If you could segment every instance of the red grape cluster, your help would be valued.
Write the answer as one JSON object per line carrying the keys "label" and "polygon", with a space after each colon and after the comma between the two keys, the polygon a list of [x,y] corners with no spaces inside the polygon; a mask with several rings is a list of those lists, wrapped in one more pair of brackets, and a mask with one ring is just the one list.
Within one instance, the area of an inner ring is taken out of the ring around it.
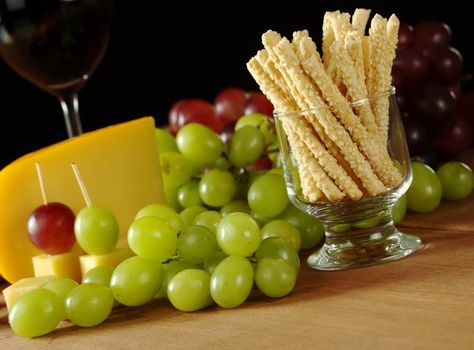
{"label": "red grape cluster", "polygon": [[393,83],[397,89],[397,97],[400,109],[404,118],[404,124],[408,143],[411,155],[420,157],[432,163],[436,163],[436,159],[448,159],[457,155],[470,146],[472,139],[472,131],[468,120],[470,116],[464,110],[470,110],[474,122],[474,94],[461,94],[461,82],[463,78],[463,60],[460,52],[451,46],[451,29],[444,23],[436,21],[426,21],[418,24],[414,27],[404,23],[400,24],[398,48],[392,71]]}
{"label": "red grape cluster", "polygon": [[168,119],[169,131],[175,135],[180,128],[186,124],[196,122],[207,126],[216,132],[220,134],[224,133],[228,130],[233,130],[236,122],[241,116],[253,113],[259,113],[272,116],[273,110],[273,106],[269,100],[261,93],[257,92],[246,92],[239,88],[235,87],[228,87],[219,92],[213,104],[201,99],[183,99],[176,102],[171,108],[169,112]]}

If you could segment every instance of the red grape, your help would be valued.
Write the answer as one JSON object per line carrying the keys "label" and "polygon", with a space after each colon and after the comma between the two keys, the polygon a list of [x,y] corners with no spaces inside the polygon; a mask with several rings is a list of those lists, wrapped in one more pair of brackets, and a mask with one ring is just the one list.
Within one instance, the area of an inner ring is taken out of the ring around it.
{"label": "red grape", "polygon": [[230,122],[225,124],[220,133],[220,136],[222,140],[225,144],[230,144],[230,142],[234,133],[235,126],[235,122]]}
{"label": "red grape", "polygon": [[215,113],[217,117],[225,122],[230,122],[235,121],[244,114],[244,110],[246,103],[246,94],[242,89],[233,87],[229,87],[221,91],[217,96],[214,102],[215,109]]}
{"label": "red grape", "polygon": [[423,50],[423,55],[430,61],[432,78],[438,82],[444,84],[449,84],[453,83],[459,79],[462,73],[463,63],[462,57],[458,50],[451,47],[431,47]]}
{"label": "red grape", "polygon": [[33,211],[28,220],[27,227],[30,239],[35,246],[41,250],[49,254],[56,254],[66,252],[71,249],[75,242],[74,226],[75,216],[72,210],[64,204],[55,202],[51,202],[37,208]]}
{"label": "red grape", "polygon": [[409,149],[411,155],[416,155],[427,147],[429,143],[428,133],[422,124],[418,120],[412,119],[405,119],[403,121],[407,142]]}
{"label": "red grape", "polygon": [[458,105],[458,110],[459,114],[463,117],[473,126],[474,126],[474,90],[461,95]]}
{"label": "red grape", "polygon": [[272,117],[274,108],[272,104],[262,93],[254,92],[250,92],[247,101],[244,112],[245,116],[246,115],[254,113],[261,113]]}
{"label": "red grape", "polygon": [[440,138],[434,139],[432,143],[434,150],[439,153],[444,155],[453,156],[458,154],[466,149],[470,146],[472,139],[472,132],[470,126],[463,117],[458,117],[455,122],[454,126],[448,134]]}
{"label": "red grape", "polygon": [[422,122],[431,136],[438,137],[445,135],[452,129],[455,121],[456,103],[454,99],[447,88],[434,84],[427,84],[412,90],[411,111],[413,112],[413,116]]}
{"label": "red grape", "polygon": [[410,106],[410,99],[409,92],[407,91],[398,91],[397,89],[396,96],[397,102],[401,113],[403,118],[409,118],[411,117]]}
{"label": "red grape", "polygon": [[273,163],[267,155],[264,155],[259,158],[259,159],[249,166],[250,169],[261,170],[268,170],[272,168],[273,167]]}
{"label": "red grape", "polygon": [[397,50],[397,55],[393,63],[393,69],[401,75],[401,79],[404,85],[412,85],[422,81],[426,78],[429,69],[429,65],[428,61],[421,53],[414,49],[409,47],[403,47]]}
{"label": "red grape", "polygon": [[412,46],[414,38],[413,30],[412,26],[405,23],[400,23],[398,35],[398,47],[401,47]]}
{"label": "red grape", "polygon": [[462,94],[461,85],[460,83],[454,83],[452,84],[447,86],[448,89],[450,93],[455,100],[459,100]]}
{"label": "red grape", "polygon": [[223,121],[217,118],[214,111],[214,106],[204,100],[198,99],[188,99],[177,102],[172,108],[169,115],[170,129],[172,133],[176,134],[179,129],[186,124],[194,122],[202,124],[210,128],[219,134],[224,124]]}
{"label": "red grape", "polygon": [[415,26],[414,31],[414,46],[421,49],[430,47],[441,46],[449,46],[451,39],[451,30],[448,25],[442,22],[432,21],[426,21],[422,22]]}

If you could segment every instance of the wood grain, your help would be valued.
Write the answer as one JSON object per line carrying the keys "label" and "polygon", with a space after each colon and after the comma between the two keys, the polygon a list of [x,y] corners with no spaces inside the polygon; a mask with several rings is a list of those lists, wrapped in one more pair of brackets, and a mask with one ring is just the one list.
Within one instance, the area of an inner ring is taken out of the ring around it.
{"label": "wood grain", "polygon": [[418,234],[424,242],[424,249],[399,261],[366,268],[332,272],[314,271],[303,264],[295,289],[288,297],[272,300],[255,291],[245,304],[235,309],[226,310],[216,306],[194,313],[185,313],[174,310],[165,300],[158,300],[141,307],[116,309],[106,322],[94,328],[81,328],[64,321],[57,330],[48,335],[31,340],[15,336],[8,325],[5,308],[0,306],[0,349],[118,349],[141,348],[184,349],[319,349],[474,349],[474,220],[471,214],[474,208],[474,197],[460,204],[448,203],[429,215],[409,215],[402,225],[407,232]]}

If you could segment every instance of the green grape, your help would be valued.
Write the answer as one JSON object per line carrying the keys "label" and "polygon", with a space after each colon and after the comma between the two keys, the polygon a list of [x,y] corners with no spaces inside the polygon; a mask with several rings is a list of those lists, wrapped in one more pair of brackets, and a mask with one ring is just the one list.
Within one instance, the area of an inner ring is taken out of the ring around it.
{"label": "green grape", "polygon": [[249,214],[250,212],[250,207],[249,207],[247,202],[240,200],[235,200],[237,201],[232,201],[221,207],[220,212],[223,216],[225,216],[233,212],[240,212]]}
{"label": "green grape", "polygon": [[192,161],[202,165],[213,164],[219,157],[223,151],[223,143],[218,134],[201,124],[195,123],[190,123],[183,126],[177,133],[176,140],[179,151],[186,157]]}
{"label": "green grape", "polygon": [[209,257],[213,255],[217,248],[217,243],[215,235],[207,227],[199,225],[192,225],[183,231],[178,238],[178,246],[177,244],[178,253],[184,261],[195,264],[200,264],[205,262]]}
{"label": "green grape", "polygon": [[171,208],[176,211],[180,211],[181,210],[181,206],[179,203],[178,198],[178,194],[179,188],[177,187],[164,187],[164,191],[165,201],[167,205]]}
{"label": "green grape", "polygon": [[177,273],[187,269],[192,269],[196,268],[196,265],[186,262],[182,260],[173,260],[168,263],[162,264],[163,270],[163,274],[160,289],[158,295],[165,297],[167,297],[167,290],[169,283]]}
{"label": "green grape", "polygon": [[169,283],[167,292],[168,298],[175,308],[182,311],[196,311],[204,308],[210,305],[213,301],[213,300],[210,294],[210,274],[206,271],[198,269],[187,269],[176,274]]}
{"label": "green grape", "polygon": [[267,296],[272,297],[283,297],[290,293],[294,288],[296,281],[296,276],[295,269],[287,262],[281,259],[263,258],[256,264],[255,275],[255,282],[260,291]]}
{"label": "green grape", "polygon": [[264,150],[264,135],[254,126],[250,125],[246,125],[236,130],[231,140],[229,152],[229,159],[230,163],[237,167],[242,168],[255,162],[262,154]]}
{"label": "green grape", "polygon": [[276,138],[276,134],[273,119],[263,114],[257,113],[253,113],[246,115],[239,118],[235,126],[236,131],[243,127],[247,125],[251,125],[258,128],[261,132],[264,137],[265,145],[271,144],[271,143],[275,142]]}
{"label": "green grape", "polygon": [[289,263],[295,270],[295,272],[298,272],[300,267],[300,261],[299,257],[297,253],[294,249],[292,245],[281,238],[277,237],[270,237],[263,240],[255,254],[255,259],[257,262],[264,258],[281,259]]}
{"label": "green grape", "polygon": [[469,196],[473,190],[474,182],[474,178],[472,170],[465,164],[461,162],[447,162],[440,167],[436,172],[440,180],[442,188],[442,195],[443,199],[451,201],[463,199]]}
{"label": "green grape", "polygon": [[353,224],[352,226],[355,228],[361,229],[365,229],[369,228],[374,227],[380,224],[381,222],[382,217],[378,216],[374,216],[374,217],[367,218],[359,221]]}
{"label": "green grape", "polygon": [[301,236],[298,228],[291,224],[283,220],[274,220],[269,222],[264,225],[261,231],[261,236],[263,240],[269,237],[278,237],[283,239],[292,245],[294,249],[298,252],[301,247]]}
{"label": "green grape", "polygon": [[212,274],[221,261],[228,257],[228,256],[225,252],[221,251],[217,251],[207,259],[204,263],[203,268],[211,274]]}
{"label": "green grape", "polygon": [[440,180],[434,171],[428,165],[418,162],[412,162],[413,178],[412,183],[406,193],[408,202],[407,205],[409,209],[420,213],[425,212],[429,212],[437,208],[440,203],[442,195],[442,189]]}
{"label": "green grape", "polygon": [[114,269],[113,267],[109,266],[96,266],[85,273],[82,280],[83,284],[93,283],[105,286],[109,286],[110,282]]}
{"label": "green grape", "polygon": [[[78,286],[77,282],[69,278],[65,277],[56,277],[44,283],[41,287],[52,291],[56,293],[62,302],[64,303],[67,295],[71,290]],[[66,319],[66,313],[63,307],[63,313],[61,318],[62,320]]]}
{"label": "green grape", "polygon": [[283,168],[281,167],[275,167],[271,169],[266,173],[269,174],[276,174],[282,176],[284,179],[284,175]]}
{"label": "green grape", "polygon": [[285,181],[282,177],[276,174],[265,174],[253,182],[248,191],[248,202],[251,209],[257,214],[265,218],[275,217],[283,212],[289,203],[288,194],[287,196]]}
{"label": "green grape", "polygon": [[238,175],[236,182],[237,188],[236,194],[233,200],[243,200],[247,202],[248,191],[253,182],[265,173],[262,171],[251,169],[245,169],[245,171]]}
{"label": "green grape", "polygon": [[220,306],[224,308],[231,308],[236,307],[243,303],[246,300],[250,293],[253,285],[254,273],[252,265],[246,258],[239,256],[228,256],[217,266],[211,276],[210,285],[210,290],[213,300]]}
{"label": "green grape", "polygon": [[177,152],[162,152],[160,155],[160,162],[164,188],[176,188],[189,181],[195,170],[194,169],[193,163],[181,154]]}
{"label": "green grape", "polygon": [[220,207],[231,201],[236,192],[236,182],[232,174],[229,172],[216,169],[212,169],[204,174],[201,179],[199,185],[199,191],[202,201],[207,205],[214,207]]}
{"label": "green grape", "polygon": [[201,206],[194,206],[192,207],[186,208],[179,213],[181,214],[179,214],[182,219],[184,224],[184,228],[186,228],[192,225],[196,216],[203,212],[207,211],[207,209]]}
{"label": "green grape", "polygon": [[291,202],[282,214],[277,218],[284,220],[297,227],[300,233],[301,237],[301,249],[307,249],[315,247],[324,237],[325,232],[324,227],[322,223],[319,219],[312,216],[295,207]]}
{"label": "green grape", "polygon": [[231,164],[226,156],[221,156],[213,163],[212,168],[214,168],[222,170],[228,170],[231,166]]}
{"label": "green grape", "polygon": [[160,153],[165,152],[178,152],[178,148],[177,147],[175,138],[167,131],[163,129],[157,128],[156,128],[155,132],[157,149]]}
{"label": "green grape", "polygon": [[175,229],[162,219],[154,216],[144,216],[135,220],[131,225],[127,234],[128,243],[133,252],[139,256],[146,258],[153,259],[161,262],[173,256],[175,253],[177,245],[177,233]]}
{"label": "green grape", "polygon": [[76,218],[74,228],[76,239],[82,249],[89,254],[96,255],[105,254],[111,252],[115,246],[118,240],[119,229],[117,221],[114,215],[106,208],[94,205],[81,209]]}
{"label": "green grape", "polygon": [[66,297],[65,306],[67,318],[76,324],[82,327],[90,327],[95,326],[103,322],[111,313],[114,302],[114,298],[110,288],[106,286],[95,284],[82,284],[70,291]]}
{"label": "green grape", "polygon": [[252,211],[251,210],[250,214],[252,217],[257,223],[260,228],[261,228],[267,223],[273,220],[271,219],[273,218],[265,218]]}
{"label": "green grape", "polygon": [[216,211],[205,211],[205,212],[198,214],[195,218],[193,224],[195,225],[199,225],[207,227],[211,232],[215,235],[217,231],[217,227],[222,218],[222,214]]}
{"label": "green grape", "polygon": [[351,224],[335,224],[337,225],[333,225],[331,228],[332,231],[339,233],[347,232],[347,231],[351,230],[352,226]]}
{"label": "green grape", "polygon": [[157,293],[161,286],[163,273],[163,269],[160,263],[156,260],[144,258],[138,256],[134,256],[123,261],[114,269],[110,283],[110,287],[116,300],[122,304],[128,306],[135,306],[143,304],[152,299]]}
{"label": "green grape", "polygon": [[217,229],[217,241],[222,250],[229,255],[233,255],[245,257],[249,256],[256,251],[261,241],[261,235],[259,227],[255,221],[250,215],[243,213],[235,212],[224,217],[220,222]]}
{"label": "green grape", "polygon": [[42,288],[36,288],[22,295],[14,304],[8,316],[10,325],[15,334],[21,336],[30,338],[40,336],[48,333],[54,330],[61,320],[64,313],[64,309],[63,302],[57,294],[50,290]]}
{"label": "green grape", "polygon": [[199,182],[195,180],[191,180],[186,183],[179,188],[178,193],[178,201],[180,205],[184,208],[195,206],[199,206],[203,204],[199,194]]}
{"label": "green grape", "polygon": [[170,207],[166,205],[162,204],[151,204],[146,206],[139,210],[135,217],[135,220],[146,216],[150,216],[159,218],[163,220],[167,223],[178,233],[183,230],[184,226],[183,220],[177,212]]}
{"label": "green grape", "polygon": [[392,219],[394,224],[396,224],[400,223],[405,216],[407,207],[407,196],[405,192],[398,200],[397,200],[392,208]]}

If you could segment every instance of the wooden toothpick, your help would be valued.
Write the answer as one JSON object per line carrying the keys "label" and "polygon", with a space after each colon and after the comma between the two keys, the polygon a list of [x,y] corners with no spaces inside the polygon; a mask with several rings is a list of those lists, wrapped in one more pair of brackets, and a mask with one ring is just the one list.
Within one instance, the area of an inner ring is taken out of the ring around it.
{"label": "wooden toothpick", "polygon": [[85,185],[82,179],[78,168],[76,163],[74,161],[71,165],[83,196],[87,206],[90,207],[92,206],[92,203],[88,193]]}
{"label": "wooden toothpick", "polygon": [[43,202],[45,206],[48,203],[47,198],[46,192],[44,184],[43,174],[42,173],[41,164],[38,162],[35,163],[38,178],[42,196]]}

